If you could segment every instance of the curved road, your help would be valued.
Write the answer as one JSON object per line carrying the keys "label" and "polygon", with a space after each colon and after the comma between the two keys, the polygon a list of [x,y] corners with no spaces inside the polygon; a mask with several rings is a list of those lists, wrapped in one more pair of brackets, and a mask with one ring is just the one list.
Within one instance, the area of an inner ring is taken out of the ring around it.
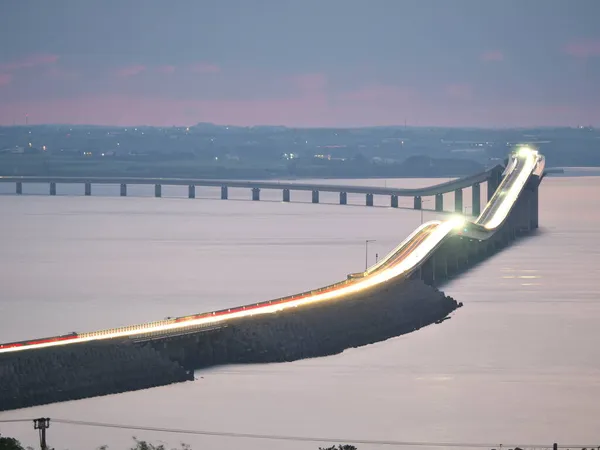
{"label": "curved road", "polygon": [[[466,221],[465,217],[459,216],[443,221],[430,221],[417,228],[413,233],[376,265],[369,268],[363,273],[355,274],[346,280],[319,289],[260,303],[217,311],[187,316],[144,324],[85,333],[66,335],[4,344],[0,344],[0,353],[108,339],[132,337],[139,338],[151,338],[152,335],[177,334],[198,330],[205,327],[223,326],[230,320],[253,315],[275,313],[284,309],[340,298],[359,292],[397,277],[406,277],[419,267],[447,238],[465,227]],[[524,147],[510,155],[504,178],[492,198],[474,224],[486,231],[483,238],[491,237],[507,218],[512,207],[532,174],[542,174],[544,166],[544,157],[534,150]]]}

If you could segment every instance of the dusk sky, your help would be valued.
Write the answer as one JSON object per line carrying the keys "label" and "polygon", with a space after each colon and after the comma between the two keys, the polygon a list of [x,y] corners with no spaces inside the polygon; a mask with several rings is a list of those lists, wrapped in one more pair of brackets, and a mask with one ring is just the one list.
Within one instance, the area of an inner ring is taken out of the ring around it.
{"label": "dusk sky", "polygon": [[209,122],[234,125],[347,126],[405,124],[411,125],[464,126],[600,125],[600,0],[179,0],[175,1],[139,0],[55,0],[51,1],[3,0],[0,5],[0,125],[23,124],[28,113],[30,124],[53,123],[172,126]]}

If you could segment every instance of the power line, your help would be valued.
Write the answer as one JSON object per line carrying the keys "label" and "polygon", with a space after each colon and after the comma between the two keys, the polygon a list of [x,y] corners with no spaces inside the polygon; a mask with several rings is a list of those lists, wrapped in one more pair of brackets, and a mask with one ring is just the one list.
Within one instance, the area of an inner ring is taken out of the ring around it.
{"label": "power line", "polygon": [[[484,449],[517,447],[524,448],[539,448],[548,449],[553,448],[553,444],[508,444],[492,443],[441,442],[378,440],[338,438],[295,436],[267,434],[240,433],[182,429],[118,424],[64,419],[52,419],[53,422],[66,425],[121,429],[137,431],[159,432],[180,434],[210,436],[237,438],[305,442],[328,443],[345,443],[375,445],[425,447],[474,448],[480,448]],[[567,449],[600,448],[598,445],[562,444],[554,448]],[[35,419],[13,419],[11,420],[0,420],[1,423],[31,422]]]}
{"label": "power line", "polygon": [[[461,443],[451,442],[425,442],[411,441],[377,440],[319,437],[292,436],[286,435],[260,434],[245,433],[223,432],[155,427],[115,424],[96,422],[61,419],[52,419],[56,423],[60,423],[69,425],[124,429],[139,431],[161,432],[182,434],[212,436],[253,439],[260,439],[305,442],[332,443],[343,443],[378,445],[399,446],[438,447],[469,448],[485,448],[489,449],[499,447],[519,447],[552,448],[553,444],[530,444],[526,445],[520,444]],[[561,445],[557,448],[589,448],[596,446],[584,445]]]}

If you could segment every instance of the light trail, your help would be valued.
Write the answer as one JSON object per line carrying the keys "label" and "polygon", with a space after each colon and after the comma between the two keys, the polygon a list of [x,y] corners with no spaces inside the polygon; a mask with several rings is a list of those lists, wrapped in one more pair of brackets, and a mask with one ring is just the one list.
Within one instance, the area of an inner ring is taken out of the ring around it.
{"label": "light trail", "polygon": [[[381,261],[365,271],[362,277],[353,278],[318,289],[270,301],[202,314],[187,316],[144,324],[110,329],[93,332],[67,335],[0,345],[0,353],[5,353],[63,345],[160,333],[195,327],[199,328],[259,314],[273,314],[285,309],[338,299],[361,292],[400,276],[408,276],[415,270],[450,236],[463,227],[468,221],[462,216],[456,216],[444,221],[430,221],[420,226]],[[532,173],[543,172],[544,158],[536,151],[523,146],[518,152],[512,154],[503,179],[491,200],[474,223],[482,226],[491,233],[503,223]]]}

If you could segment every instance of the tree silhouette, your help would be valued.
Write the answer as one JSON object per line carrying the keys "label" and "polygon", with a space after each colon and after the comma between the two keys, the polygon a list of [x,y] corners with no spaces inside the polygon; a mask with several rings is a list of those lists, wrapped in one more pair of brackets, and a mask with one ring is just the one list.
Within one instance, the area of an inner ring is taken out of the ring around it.
{"label": "tree silhouette", "polygon": [[342,445],[334,446],[336,445],[329,447],[325,448],[319,447],[319,450],[357,450],[357,447],[356,447],[352,445],[344,444],[346,445]]}
{"label": "tree silhouette", "polygon": [[25,450],[22,446],[19,441],[13,438],[5,437],[1,437],[0,435],[0,450]]}

